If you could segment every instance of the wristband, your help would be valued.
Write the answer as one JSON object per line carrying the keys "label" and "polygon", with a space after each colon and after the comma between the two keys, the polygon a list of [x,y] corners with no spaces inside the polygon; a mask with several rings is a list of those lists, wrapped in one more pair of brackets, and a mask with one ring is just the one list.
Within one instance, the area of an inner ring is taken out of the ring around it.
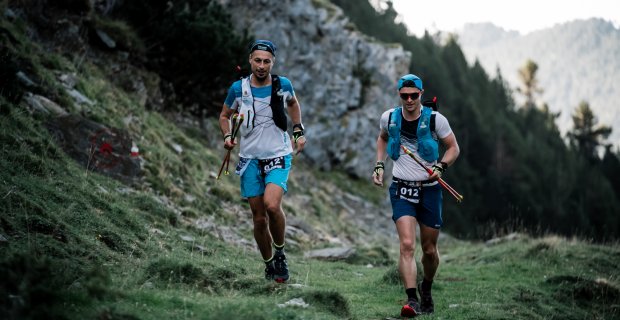
{"label": "wristband", "polygon": [[441,161],[439,162],[444,170],[448,168],[448,164],[445,162]]}
{"label": "wristband", "polygon": [[293,127],[294,132],[295,130],[296,129],[300,129],[298,130],[304,131],[305,129],[303,125],[304,124],[298,123],[300,124],[294,124]]}
{"label": "wristband", "polygon": [[224,140],[226,143],[226,140],[230,138],[232,141],[232,134],[230,133],[228,133],[224,135]]}
{"label": "wristband", "polygon": [[384,162],[380,161],[377,161],[373,171],[374,171],[375,175],[379,175],[379,170],[384,170]]}

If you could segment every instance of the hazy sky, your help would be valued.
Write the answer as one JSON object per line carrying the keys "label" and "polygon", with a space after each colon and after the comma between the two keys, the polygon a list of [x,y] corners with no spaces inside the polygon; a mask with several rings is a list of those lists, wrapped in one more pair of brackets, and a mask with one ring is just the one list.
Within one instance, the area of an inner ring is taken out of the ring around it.
{"label": "hazy sky", "polygon": [[454,31],[469,22],[490,22],[507,30],[515,30],[523,34],[540,29],[550,27],[556,24],[577,19],[585,19],[593,17],[599,17],[613,22],[616,27],[620,27],[620,0],[590,0],[586,1],[568,0],[498,0],[494,1],[484,0],[433,0],[427,1],[405,0],[392,0],[396,11],[399,12],[408,28],[417,35],[422,35],[426,29],[432,32],[437,30],[448,31]]}

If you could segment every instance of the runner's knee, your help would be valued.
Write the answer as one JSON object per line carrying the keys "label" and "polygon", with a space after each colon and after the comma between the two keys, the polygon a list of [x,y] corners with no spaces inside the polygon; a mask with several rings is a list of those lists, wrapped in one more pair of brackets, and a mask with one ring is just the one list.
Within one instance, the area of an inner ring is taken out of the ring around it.
{"label": "runner's knee", "polygon": [[255,215],[253,218],[254,227],[257,228],[267,228],[268,226],[268,217],[264,215]]}
{"label": "runner's knee", "polygon": [[271,214],[277,213],[281,211],[281,207],[280,202],[276,201],[266,201],[265,204],[266,211]]}
{"label": "runner's knee", "polygon": [[431,257],[433,257],[437,255],[437,248],[435,244],[431,243],[427,243],[422,246],[423,255]]}
{"label": "runner's knee", "polygon": [[409,255],[413,255],[414,251],[415,243],[415,241],[411,239],[404,239],[406,240],[401,240],[400,244],[400,248],[401,254]]}

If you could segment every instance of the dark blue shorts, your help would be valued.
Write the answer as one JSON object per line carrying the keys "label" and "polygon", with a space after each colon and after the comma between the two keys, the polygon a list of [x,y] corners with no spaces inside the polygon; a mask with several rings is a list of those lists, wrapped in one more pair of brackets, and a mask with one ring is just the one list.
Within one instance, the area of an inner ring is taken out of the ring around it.
{"label": "dark blue shorts", "polygon": [[402,216],[413,216],[420,222],[426,226],[437,229],[441,228],[443,224],[442,217],[442,202],[443,200],[441,187],[439,183],[429,185],[421,184],[418,203],[414,203],[404,199],[397,195],[398,189],[398,183],[394,180],[390,186],[389,190],[391,203],[393,212],[392,220],[395,222]]}

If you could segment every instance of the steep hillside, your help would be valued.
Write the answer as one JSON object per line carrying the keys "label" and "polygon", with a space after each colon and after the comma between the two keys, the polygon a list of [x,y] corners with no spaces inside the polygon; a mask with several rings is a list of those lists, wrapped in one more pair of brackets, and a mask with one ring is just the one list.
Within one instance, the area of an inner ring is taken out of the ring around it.
{"label": "steep hillside", "polygon": [[[541,99],[549,104],[551,111],[562,111],[558,124],[563,133],[573,127],[571,116],[581,100],[587,100],[601,123],[617,128],[620,124],[620,105],[615,97],[619,94],[618,84],[620,80],[620,30],[610,22],[599,19],[588,19],[559,24],[554,27],[522,35],[512,31],[507,31],[490,24],[468,24],[459,34],[459,42],[468,59],[472,64],[477,58],[489,74],[495,74],[498,66],[502,74],[514,89],[521,85],[517,70],[522,67],[527,59],[535,61],[539,65],[538,73],[539,85],[544,90]],[[615,145],[620,145],[620,131],[615,128],[610,139]]]}

